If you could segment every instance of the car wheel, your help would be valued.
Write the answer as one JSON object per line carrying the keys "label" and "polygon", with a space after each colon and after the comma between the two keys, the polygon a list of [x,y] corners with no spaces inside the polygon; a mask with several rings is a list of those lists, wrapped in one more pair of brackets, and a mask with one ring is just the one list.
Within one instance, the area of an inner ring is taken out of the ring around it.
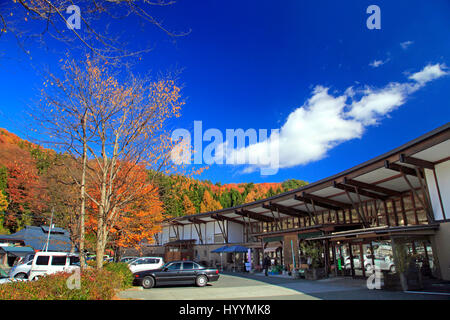
{"label": "car wheel", "polygon": [[17,279],[27,279],[27,277],[28,277],[26,273],[19,273],[15,275],[14,278]]}
{"label": "car wheel", "polygon": [[201,275],[196,278],[196,284],[198,287],[202,287],[206,286],[208,278],[207,280],[207,277],[205,275]]}
{"label": "car wheel", "polygon": [[154,287],[155,283],[155,281],[153,277],[149,276],[145,277],[144,278],[142,281],[142,287],[145,289],[150,289]]}

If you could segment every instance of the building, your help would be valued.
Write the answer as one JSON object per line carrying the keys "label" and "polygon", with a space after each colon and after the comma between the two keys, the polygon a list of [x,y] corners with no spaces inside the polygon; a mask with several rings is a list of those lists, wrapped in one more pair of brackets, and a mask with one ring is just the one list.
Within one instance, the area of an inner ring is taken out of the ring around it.
{"label": "building", "polygon": [[0,264],[11,266],[16,258],[21,257],[34,252],[43,250],[49,238],[48,251],[55,251],[68,252],[72,250],[76,251],[76,248],[72,244],[69,232],[64,229],[56,227],[52,228],[50,232],[50,237],[48,237],[49,230],[49,226],[26,226],[25,228],[11,235],[0,235]]}
{"label": "building", "polygon": [[158,244],[162,246],[181,240],[190,240],[193,244],[194,259],[210,264],[218,264],[218,256],[210,251],[225,244],[239,244],[252,248],[252,262],[254,267],[260,265],[264,254],[270,255],[278,263],[290,270],[302,268],[311,263],[312,252],[316,252],[316,267],[320,268],[328,275],[367,276],[366,267],[369,263],[385,270],[395,270],[394,251],[396,246],[406,248],[410,254],[430,268],[431,272],[440,279],[450,280],[450,123],[443,126],[380,156],[337,174],[294,190],[265,199],[231,208],[170,219],[164,222],[163,231],[157,236]]}

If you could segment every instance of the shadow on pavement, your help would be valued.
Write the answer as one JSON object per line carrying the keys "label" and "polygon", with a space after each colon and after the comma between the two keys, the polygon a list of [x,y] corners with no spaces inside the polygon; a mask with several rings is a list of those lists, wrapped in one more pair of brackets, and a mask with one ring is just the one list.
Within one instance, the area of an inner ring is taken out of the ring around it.
{"label": "shadow on pavement", "polygon": [[[410,292],[379,290],[371,290],[367,288],[365,279],[354,279],[346,277],[329,278],[318,280],[292,279],[288,278],[270,276],[258,275],[246,273],[223,272],[224,275],[249,279],[294,290],[320,299],[329,300],[450,300],[450,295],[443,295],[418,292]],[[435,293],[443,292],[440,290]]]}

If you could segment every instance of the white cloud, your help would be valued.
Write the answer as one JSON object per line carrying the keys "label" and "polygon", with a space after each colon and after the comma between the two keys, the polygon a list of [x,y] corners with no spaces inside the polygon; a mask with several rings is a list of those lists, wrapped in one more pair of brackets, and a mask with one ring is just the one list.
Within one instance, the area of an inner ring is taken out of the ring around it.
{"label": "white cloud", "polygon": [[369,63],[369,67],[370,66],[374,68],[376,68],[384,64],[390,60],[388,59],[384,61],[380,60],[374,60],[373,62]]}
{"label": "white cloud", "polygon": [[428,82],[448,74],[447,70],[446,72],[447,67],[443,64],[437,64],[433,65],[429,64],[421,71],[413,74],[408,78],[416,81],[419,83],[424,84]]}
{"label": "white cloud", "polygon": [[[445,65],[436,64],[427,66],[409,77],[410,81],[402,83],[392,82],[381,88],[366,87],[361,89],[350,87],[341,95],[336,96],[329,93],[329,88],[317,85],[313,90],[310,97],[305,103],[290,114],[281,128],[278,135],[272,135],[265,141],[256,143],[246,147],[227,152],[227,157],[239,155],[244,157],[253,156],[263,156],[267,149],[273,145],[278,143],[279,159],[279,167],[284,168],[302,165],[324,158],[329,150],[346,141],[361,137],[366,127],[377,123],[391,112],[405,103],[410,95],[424,86],[427,82],[449,74],[443,70]],[[252,172],[255,166],[246,167],[243,172]],[[257,168],[263,165],[256,165]]]}
{"label": "white cloud", "polygon": [[415,42],[411,41],[406,41],[401,43],[400,42],[400,47],[401,45],[402,49],[406,50],[406,49]]}

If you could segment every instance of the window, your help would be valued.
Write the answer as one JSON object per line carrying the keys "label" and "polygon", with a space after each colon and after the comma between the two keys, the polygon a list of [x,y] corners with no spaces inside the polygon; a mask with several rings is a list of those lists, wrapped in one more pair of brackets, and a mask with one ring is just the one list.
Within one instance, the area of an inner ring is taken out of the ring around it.
{"label": "window", "polygon": [[144,259],[142,263],[145,264],[154,264],[158,263],[158,260],[153,258],[146,258],[148,259]]}
{"label": "window", "polygon": [[183,268],[184,270],[197,269],[201,268],[201,266],[194,262],[184,262],[183,264]]}
{"label": "window", "polygon": [[51,265],[58,266],[64,266],[66,263],[67,256],[53,256],[52,258]]}
{"label": "window", "polygon": [[185,262],[183,265],[183,269],[186,270],[194,269],[194,264],[191,262]]}
{"label": "window", "polygon": [[48,265],[49,261],[49,256],[38,256],[36,261],[36,265]]}
{"label": "window", "polygon": [[221,233],[219,234],[215,234],[214,237],[214,243],[224,243],[224,238],[222,234]]}
{"label": "window", "polygon": [[181,268],[181,263],[174,263],[168,266],[169,271],[170,270],[180,270]]}
{"label": "window", "polygon": [[78,265],[80,261],[79,257],[75,256],[70,256],[70,265]]}

